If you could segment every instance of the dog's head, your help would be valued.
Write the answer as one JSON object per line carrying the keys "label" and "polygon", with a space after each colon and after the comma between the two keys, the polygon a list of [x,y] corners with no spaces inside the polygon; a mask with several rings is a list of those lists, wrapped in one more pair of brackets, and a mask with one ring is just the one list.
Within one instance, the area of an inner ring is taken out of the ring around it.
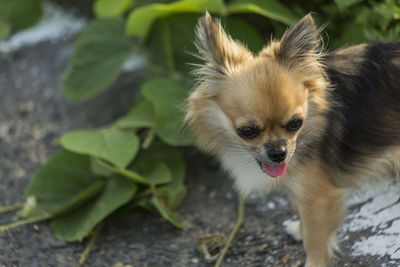
{"label": "dog's head", "polygon": [[273,41],[255,55],[244,46],[226,34],[219,23],[212,20],[208,12],[199,22],[197,29],[197,46],[200,57],[206,62],[195,71],[200,81],[187,101],[187,113],[186,120],[193,130],[203,148],[221,156],[234,150],[251,155],[265,173],[272,177],[283,176],[287,165],[294,154],[299,135],[306,128],[312,128],[313,120],[313,113],[321,112],[327,105],[325,95],[326,82],[323,67],[320,60],[321,54],[319,46],[320,37],[311,16],[307,15],[287,31],[280,41]]}

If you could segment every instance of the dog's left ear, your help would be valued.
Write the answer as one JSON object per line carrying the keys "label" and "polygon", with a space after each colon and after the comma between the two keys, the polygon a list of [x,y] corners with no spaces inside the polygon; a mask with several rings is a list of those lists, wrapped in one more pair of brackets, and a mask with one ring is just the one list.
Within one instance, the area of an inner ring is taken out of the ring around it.
{"label": "dog's left ear", "polygon": [[320,39],[319,35],[319,31],[316,27],[312,17],[309,13],[299,21],[293,26],[288,29],[288,30],[284,35],[279,44],[279,48],[275,50],[275,57],[287,64],[294,63],[305,58],[319,54]]}

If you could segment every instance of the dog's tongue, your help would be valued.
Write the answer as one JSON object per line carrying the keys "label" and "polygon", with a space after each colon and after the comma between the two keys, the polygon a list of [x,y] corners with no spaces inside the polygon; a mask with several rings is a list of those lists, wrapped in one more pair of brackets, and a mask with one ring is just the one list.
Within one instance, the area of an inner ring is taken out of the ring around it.
{"label": "dog's tongue", "polygon": [[262,162],[262,167],[263,169],[269,176],[274,177],[279,177],[283,175],[286,169],[287,165],[287,163],[285,163],[274,165],[270,165],[263,163]]}

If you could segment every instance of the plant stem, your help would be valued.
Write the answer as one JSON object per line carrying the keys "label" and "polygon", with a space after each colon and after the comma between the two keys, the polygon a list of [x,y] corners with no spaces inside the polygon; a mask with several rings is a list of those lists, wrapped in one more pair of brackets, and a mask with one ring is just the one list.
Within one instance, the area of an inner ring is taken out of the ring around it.
{"label": "plant stem", "polygon": [[22,207],[23,205],[23,203],[16,203],[18,204],[14,204],[7,206],[0,207],[0,213],[5,213],[9,212],[14,211]]}
{"label": "plant stem", "polygon": [[155,136],[155,132],[153,128],[147,131],[146,135],[142,144],[142,148],[145,149],[146,149],[150,146],[153,141]]}
{"label": "plant stem", "polygon": [[244,202],[244,197],[240,196],[238,202],[238,217],[233,229],[228,238],[227,242],[224,247],[215,265],[215,267],[220,267],[229,248],[236,234],[240,228],[243,222],[244,216],[244,206],[245,200]]}
{"label": "plant stem", "polygon": [[79,267],[83,266],[83,265],[89,256],[91,250],[94,245],[95,241],[96,241],[103,224],[104,223],[100,223],[93,231],[91,236],[84,250],[81,255],[79,262]]}
{"label": "plant stem", "polygon": [[39,216],[17,221],[15,222],[4,225],[0,225],[0,232],[8,231],[9,230],[16,227],[40,221],[46,220],[54,216],[50,214],[44,214],[46,215]]}

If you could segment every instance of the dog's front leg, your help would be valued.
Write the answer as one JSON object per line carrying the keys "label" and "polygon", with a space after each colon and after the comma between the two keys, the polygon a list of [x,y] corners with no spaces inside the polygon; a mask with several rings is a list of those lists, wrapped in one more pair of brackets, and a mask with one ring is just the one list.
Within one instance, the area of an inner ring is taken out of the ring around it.
{"label": "dog's front leg", "polygon": [[303,241],[307,256],[305,267],[320,267],[327,266],[332,252],[336,245],[336,229],[340,226],[342,218],[342,191],[330,183],[327,179],[321,179],[320,175],[318,178],[313,179],[309,177],[307,181],[302,186],[302,193],[297,195],[297,201],[296,205],[300,216],[301,222]]}

